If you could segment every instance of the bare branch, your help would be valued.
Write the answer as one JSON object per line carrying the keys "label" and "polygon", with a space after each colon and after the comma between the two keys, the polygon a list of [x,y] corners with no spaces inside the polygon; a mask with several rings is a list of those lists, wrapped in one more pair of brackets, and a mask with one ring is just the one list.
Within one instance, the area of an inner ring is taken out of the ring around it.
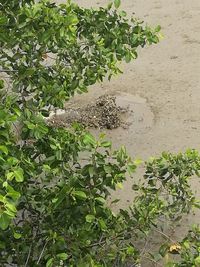
{"label": "bare branch", "polygon": [[173,243],[177,243],[178,242],[172,239],[172,238],[163,232],[155,228],[154,229],[155,231],[167,239]]}
{"label": "bare branch", "polygon": [[48,243],[48,241],[46,241],[41,252],[37,262],[38,265],[42,257],[46,247]]}
{"label": "bare branch", "polygon": [[31,246],[30,246],[28,254],[25,265],[24,267],[27,267],[28,265],[28,263],[30,258],[32,247],[32,243]]}
{"label": "bare branch", "polygon": [[9,73],[10,72],[18,72],[18,70],[10,70],[2,69],[1,68],[0,73],[3,72]]}

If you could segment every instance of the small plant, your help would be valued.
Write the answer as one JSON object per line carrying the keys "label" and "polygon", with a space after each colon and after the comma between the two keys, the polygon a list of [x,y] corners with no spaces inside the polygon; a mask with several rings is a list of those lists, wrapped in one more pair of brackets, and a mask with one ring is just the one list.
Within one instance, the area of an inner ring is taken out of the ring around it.
{"label": "small plant", "polygon": [[[110,191],[122,186],[128,175],[132,177],[139,163],[128,156],[124,147],[113,152],[110,142],[106,141],[102,134],[97,141],[83,126],[75,124],[70,128],[56,127],[48,122],[50,112],[63,107],[65,102],[76,93],[86,92],[88,86],[121,72],[117,63],[123,60],[127,62],[137,57],[137,47],[159,42],[160,27],[152,29],[133,18],[128,20],[125,12],[117,11],[121,1],[117,0],[106,8],[92,9],[84,9],[69,1],[65,4],[57,5],[48,1],[18,0],[0,0],[0,71],[3,77],[0,81],[0,246],[0,266],[39,266],[43,267],[72,266],[84,267],[91,266],[124,266],[129,263],[139,264],[143,253],[137,245],[139,240],[145,239],[151,229],[158,227],[160,217],[177,219],[197,204],[189,185],[189,178],[194,174],[199,174],[200,157],[196,151],[190,150],[180,155],[164,154],[159,159],[154,159],[146,164],[145,181],[132,187],[138,194],[129,210],[121,210],[116,215],[107,204]],[[184,253],[182,258],[187,260],[186,254],[190,252]],[[185,240],[182,246],[188,245]],[[194,261],[199,259],[196,255]]]}

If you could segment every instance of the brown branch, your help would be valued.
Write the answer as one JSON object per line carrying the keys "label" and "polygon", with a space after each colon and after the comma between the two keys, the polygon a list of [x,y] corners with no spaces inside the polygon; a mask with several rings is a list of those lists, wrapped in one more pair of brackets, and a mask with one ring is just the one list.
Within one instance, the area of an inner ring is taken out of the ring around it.
{"label": "brown branch", "polygon": [[146,249],[149,243],[149,239],[146,239],[145,245],[144,246],[141,252],[140,251],[140,255],[141,257],[144,253],[145,255]]}
{"label": "brown branch", "polygon": [[144,256],[145,259],[149,260],[158,266],[163,267],[163,265],[159,263],[155,260],[147,256]]}
{"label": "brown branch", "polygon": [[154,229],[155,231],[167,239],[173,243],[177,243],[178,242],[172,239],[172,238],[163,232],[155,228]]}

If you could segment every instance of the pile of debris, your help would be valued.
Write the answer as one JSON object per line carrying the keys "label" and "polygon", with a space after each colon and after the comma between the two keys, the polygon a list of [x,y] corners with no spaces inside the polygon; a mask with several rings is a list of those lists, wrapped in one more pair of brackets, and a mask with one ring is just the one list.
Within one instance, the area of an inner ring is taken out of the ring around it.
{"label": "pile of debris", "polygon": [[116,97],[111,95],[103,95],[98,98],[93,104],[89,104],[85,107],[74,109],[76,108],[72,108],[66,109],[66,113],[51,117],[50,122],[58,126],[62,126],[66,125],[67,126],[75,122],[80,123],[86,127],[96,128],[103,129],[101,128],[107,129],[111,129],[118,128],[123,123],[121,118],[123,113],[127,112],[127,110],[117,106],[116,101]]}

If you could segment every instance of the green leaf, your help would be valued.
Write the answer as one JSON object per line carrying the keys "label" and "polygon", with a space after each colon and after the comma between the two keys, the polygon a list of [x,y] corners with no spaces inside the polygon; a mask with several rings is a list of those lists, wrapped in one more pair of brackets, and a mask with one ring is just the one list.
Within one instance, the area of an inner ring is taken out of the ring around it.
{"label": "green leaf", "polygon": [[103,231],[107,230],[107,227],[105,221],[103,219],[99,219],[98,222],[101,229]]}
{"label": "green leaf", "polygon": [[7,179],[11,181],[12,181],[12,180],[14,177],[14,172],[10,172],[6,174]]}
{"label": "green leaf", "polygon": [[119,202],[120,200],[121,199],[116,199],[112,201],[111,204],[114,204]]}
{"label": "green leaf", "polygon": [[116,187],[120,189],[123,189],[123,184],[121,182],[117,182],[119,183],[116,183]]}
{"label": "green leaf", "polygon": [[60,36],[63,37],[64,37],[66,30],[64,27],[61,27],[60,30]]}
{"label": "green leaf", "polygon": [[61,260],[66,260],[68,257],[67,253],[59,253],[58,255],[57,253],[57,257]]}
{"label": "green leaf", "polygon": [[130,175],[135,172],[136,168],[137,167],[133,164],[129,164],[127,167],[127,169]]}
{"label": "green leaf", "polygon": [[85,200],[87,197],[88,196],[84,193],[86,192],[80,191],[74,191],[73,194],[77,199]]}
{"label": "green leaf", "polygon": [[121,0],[114,0],[114,2],[115,8],[119,8],[119,7],[121,4]]}
{"label": "green leaf", "polygon": [[1,27],[3,25],[4,27],[7,22],[8,18],[4,15],[3,14],[1,11],[0,23]]}
{"label": "green leaf", "polygon": [[132,186],[132,190],[137,191],[141,188],[140,187],[138,184],[133,184]]}
{"label": "green leaf", "polygon": [[46,267],[52,267],[53,265],[53,258],[52,258],[48,260],[46,264]]}
{"label": "green leaf", "polygon": [[67,18],[69,24],[74,25],[75,25],[79,22],[77,16],[73,15],[68,15]]}
{"label": "green leaf", "polygon": [[90,177],[93,177],[95,173],[95,168],[92,166],[90,166],[88,170],[89,172]]}
{"label": "green leaf", "polygon": [[161,260],[162,258],[163,260],[163,258],[160,253],[155,253],[153,254],[149,253],[149,254],[154,261],[157,262]]}
{"label": "green leaf", "polygon": [[12,109],[14,110],[17,116],[20,116],[21,115],[21,111],[17,108]]}
{"label": "green leaf", "polygon": [[9,217],[6,213],[2,213],[0,216],[0,227],[2,230],[6,230],[8,227],[10,223],[10,220],[11,222],[10,215]]}
{"label": "green leaf", "polygon": [[86,216],[86,222],[91,223],[95,220],[95,216],[94,215],[90,215],[90,214]]}
{"label": "green leaf", "polygon": [[134,255],[136,251],[134,247],[133,246],[129,246],[127,249],[127,254],[130,255]]}
{"label": "green leaf", "polygon": [[131,61],[132,57],[130,52],[127,52],[126,57],[125,55],[125,59],[126,63],[129,63]]}
{"label": "green leaf", "polygon": [[109,11],[112,7],[113,3],[111,2],[110,2],[107,7],[107,8]]}
{"label": "green leaf", "polygon": [[137,166],[141,164],[143,161],[140,159],[136,159],[135,161],[134,159],[134,164]]}
{"label": "green leaf", "polygon": [[96,145],[96,140],[95,139],[91,134],[87,133],[84,137],[83,142],[87,145],[94,145],[92,146]]}
{"label": "green leaf", "polygon": [[2,186],[6,188],[7,188],[8,184],[8,182],[6,181],[4,182],[3,182]]}
{"label": "green leaf", "polygon": [[4,203],[4,196],[2,195],[0,195],[0,202]]}
{"label": "green leaf", "polygon": [[4,88],[4,81],[2,80],[0,80],[0,90]]}
{"label": "green leaf", "polygon": [[164,244],[160,247],[159,252],[159,254],[163,257],[167,254],[169,247],[169,245],[168,244]]}
{"label": "green leaf", "polygon": [[50,144],[50,146],[53,150],[57,150],[58,148],[56,145],[52,144]]}
{"label": "green leaf", "polygon": [[0,148],[0,152],[1,150],[4,154],[8,155],[8,150],[6,146],[1,145]]}
{"label": "green leaf", "polygon": [[94,199],[101,204],[105,204],[106,202],[106,200],[102,197],[98,197]]}
{"label": "green leaf", "polygon": [[184,241],[183,246],[187,249],[191,248],[190,247],[190,245],[189,241],[185,240],[187,241]]}
{"label": "green leaf", "polygon": [[17,182],[23,182],[24,180],[24,172],[22,168],[18,167],[19,168],[15,169],[13,173],[14,173],[15,178]]}
{"label": "green leaf", "polygon": [[160,32],[161,28],[161,26],[159,25],[155,28],[155,32]]}
{"label": "green leaf", "polygon": [[4,162],[6,161],[4,160],[3,157],[0,156],[0,160]]}
{"label": "green leaf", "polygon": [[112,172],[112,167],[109,165],[104,165],[103,167],[105,172],[108,174],[111,174]]}
{"label": "green leaf", "polygon": [[15,232],[14,235],[15,240],[16,239],[19,239],[23,236],[19,233]]}
{"label": "green leaf", "polygon": [[34,124],[30,122],[26,122],[25,124],[27,125],[28,129],[32,130],[36,127],[35,126]]}
{"label": "green leaf", "polygon": [[121,11],[120,14],[122,17],[126,17],[127,15],[128,14],[124,11]]}
{"label": "green leaf", "polygon": [[194,207],[200,209],[200,201],[198,200],[196,200],[193,204]]}
{"label": "green leaf", "polygon": [[6,207],[10,212],[11,210],[13,217],[17,211],[15,206],[12,204],[7,202],[6,205]]}
{"label": "green leaf", "polygon": [[56,203],[58,200],[58,198],[54,198],[53,200],[52,198],[52,203]]}
{"label": "green leaf", "polygon": [[102,143],[101,141],[101,146],[107,148],[107,147],[111,147],[111,142],[107,141],[103,141]]}
{"label": "green leaf", "polygon": [[14,201],[18,200],[20,196],[20,193],[16,191],[9,185],[7,185],[7,196],[11,197]]}
{"label": "green leaf", "polygon": [[200,257],[199,255],[196,259],[195,257],[195,266],[198,266],[196,267],[200,266]]}
{"label": "green leaf", "polygon": [[2,250],[6,248],[6,242],[0,240],[0,250]]}

